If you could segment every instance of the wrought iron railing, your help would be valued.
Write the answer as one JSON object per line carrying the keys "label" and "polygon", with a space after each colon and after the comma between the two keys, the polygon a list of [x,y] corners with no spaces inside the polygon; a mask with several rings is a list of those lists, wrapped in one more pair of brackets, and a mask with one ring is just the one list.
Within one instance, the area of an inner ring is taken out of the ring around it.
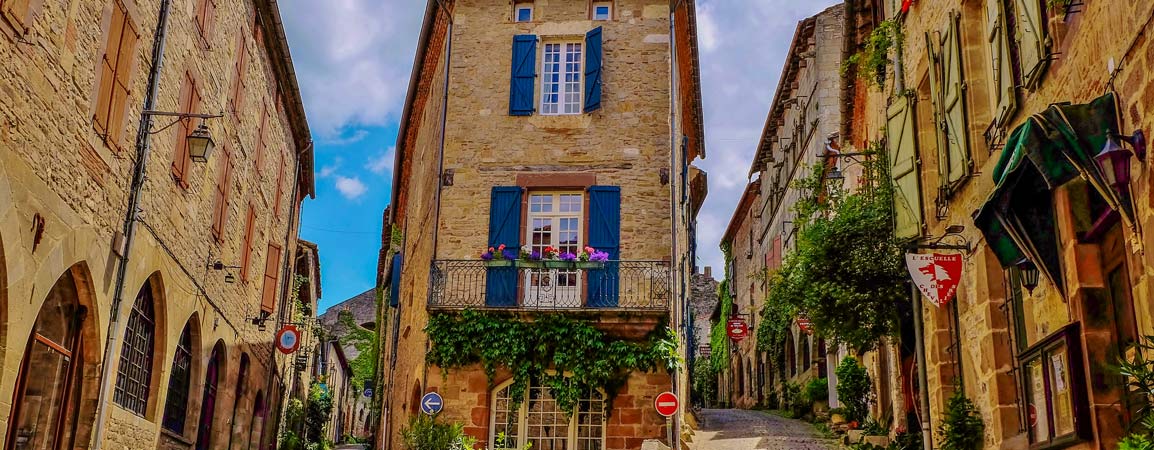
{"label": "wrought iron railing", "polygon": [[600,264],[586,264],[563,267],[528,267],[524,264],[496,267],[482,260],[435,260],[431,270],[432,291],[429,300],[429,308],[500,308],[523,309],[586,309],[609,308],[656,310],[668,310],[671,296],[671,265],[663,261],[610,261]]}

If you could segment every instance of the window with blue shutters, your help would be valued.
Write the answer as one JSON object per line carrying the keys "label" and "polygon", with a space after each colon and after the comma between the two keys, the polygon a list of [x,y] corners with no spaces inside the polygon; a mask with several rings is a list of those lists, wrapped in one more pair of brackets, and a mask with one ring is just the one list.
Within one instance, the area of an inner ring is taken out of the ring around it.
{"label": "window with blue shutters", "polygon": [[[488,245],[495,248],[503,244],[508,248],[520,248],[522,191],[520,187],[512,187],[494,186],[491,191],[489,233]],[[490,267],[486,269],[486,285],[485,298],[486,306],[495,307],[510,307],[517,306],[517,267]]]}
{"label": "window with blue shutters", "polygon": [[400,287],[402,268],[402,263],[403,259],[401,253],[397,253],[393,255],[389,277],[386,281],[389,287],[389,305],[395,307],[399,305]]}
{"label": "window with blue shutters", "polygon": [[517,116],[527,116],[532,114],[534,110],[534,86],[536,75],[535,69],[536,65],[536,47],[537,37],[533,35],[516,35],[513,40],[512,55],[510,96],[509,107],[510,115]]}
{"label": "window with blue shutters", "polygon": [[601,105],[602,79],[602,62],[603,58],[602,45],[602,27],[598,27],[586,33],[586,53],[585,66],[584,105],[583,111],[587,113],[599,109]]}
{"label": "window with blue shutters", "polygon": [[610,260],[602,270],[590,270],[588,276],[588,307],[618,307],[619,289],[619,275],[621,212],[621,192],[618,186],[591,186],[589,190],[589,232],[588,245],[599,251],[608,253]]}

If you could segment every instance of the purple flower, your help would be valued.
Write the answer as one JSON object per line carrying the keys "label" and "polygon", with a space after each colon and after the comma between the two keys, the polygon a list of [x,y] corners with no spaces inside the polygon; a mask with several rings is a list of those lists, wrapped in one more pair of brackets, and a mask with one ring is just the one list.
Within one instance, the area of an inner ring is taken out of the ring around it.
{"label": "purple flower", "polygon": [[540,252],[538,251],[532,251],[530,254],[530,260],[537,261],[541,260],[542,257]]}
{"label": "purple flower", "polygon": [[566,252],[564,253],[563,253],[559,256],[560,260],[565,261],[576,261],[577,257],[578,256],[572,253]]}
{"label": "purple flower", "polygon": [[485,261],[489,261],[493,260],[494,256],[493,252],[488,251],[481,254],[481,259]]}
{"label": "purple flower", "polygon": [[599,251],[594,251],[590,256],[590,261],[600,262],[604,262],[608,261],[609,257],[608,253]]}
{"label": "purple flower", "polygon": [[502,257],[507,260],[516,260],[518,256],[518,254],[516,250],[510,249],[505,249],[502,253]]}

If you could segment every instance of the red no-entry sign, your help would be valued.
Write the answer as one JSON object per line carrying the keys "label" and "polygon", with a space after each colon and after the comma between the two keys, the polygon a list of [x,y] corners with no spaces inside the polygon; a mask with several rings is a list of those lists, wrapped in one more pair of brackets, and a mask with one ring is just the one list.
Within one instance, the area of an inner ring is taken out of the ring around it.
{"label": "red no-entry sign", "polygon": [[663,416],[670,417],[674,415],[677,411],[679,406],[679,402],[677,396],[670,392],[665,392],[660,394],[656,397],[654,402],[657,412]]}

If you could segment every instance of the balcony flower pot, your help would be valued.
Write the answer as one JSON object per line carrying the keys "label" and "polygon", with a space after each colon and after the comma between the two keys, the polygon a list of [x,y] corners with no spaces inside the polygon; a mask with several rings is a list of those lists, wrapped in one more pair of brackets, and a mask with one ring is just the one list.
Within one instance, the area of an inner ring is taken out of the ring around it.
{"label": "balcony flower pot", "polygon": [[513,261],[501,259],[499,260],[496,259],[484,261],[486,267],[509,267],[513,265]]}
{"label": "balcony flower pot", "polygon": [[597,270],[604,269],[606,263],[599,261],[577,261],[575,264],[577,269],[590,270]]}
{"label": "balcony flower pot", "polygon": [[523,260],[516,260],[516,267],[521,268],[539,269],[543,267],[543,263],[541,261]]}
{"label": "balcony flower pot", "polygon": [[551,269],[570,269],[574,268],[574,261],[554,260],[548,260],[544,262],[545,267]]}

